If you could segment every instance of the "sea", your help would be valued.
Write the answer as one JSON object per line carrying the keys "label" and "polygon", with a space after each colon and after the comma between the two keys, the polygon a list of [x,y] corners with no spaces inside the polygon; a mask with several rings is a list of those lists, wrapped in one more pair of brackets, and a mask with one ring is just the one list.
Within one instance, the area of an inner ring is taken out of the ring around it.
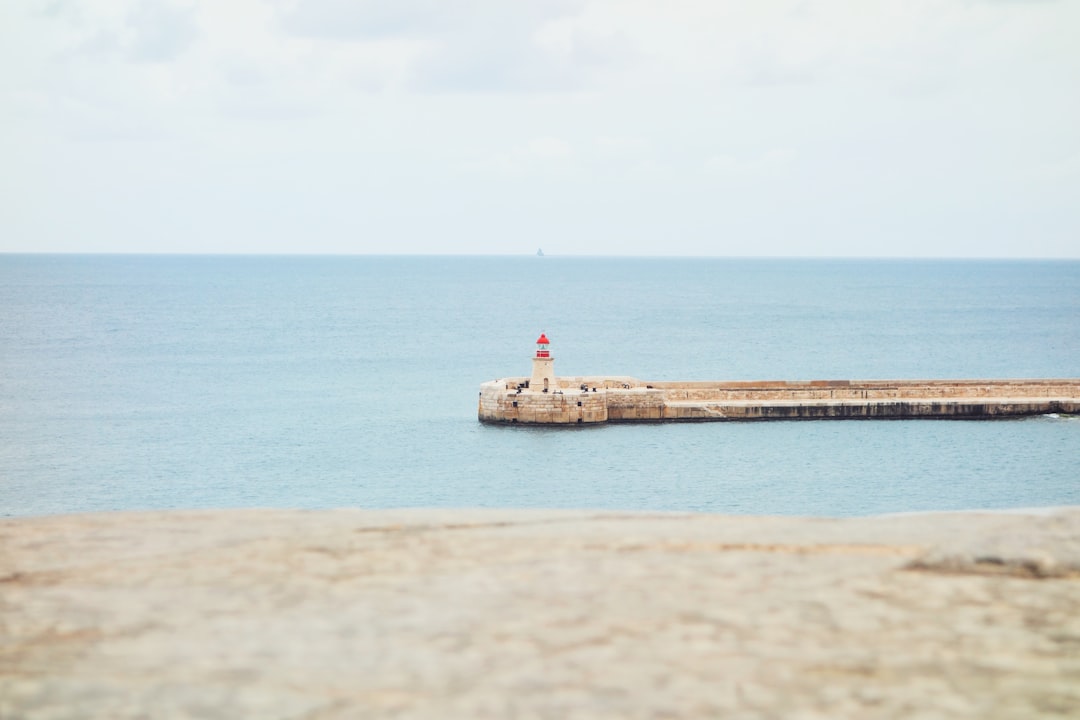
{"label": "sea", "polygon": [[707,512],[764,515],[854,516],[925,511],[1025,508],[1080,504],[1080,418],[1054,415],[1015,420],[815,421],[704,423],[547,428],[483,425],[476,420],[479,384],[490,379],[529,374],[537,336],[548,334],[557,375],[629,375],[645,380],[766,380],[1080,377],[1080,261],[645,258],[496,256],[207,256],[0,254],[0,516],[112,511],[252,507],[307,508],[485,507]]}

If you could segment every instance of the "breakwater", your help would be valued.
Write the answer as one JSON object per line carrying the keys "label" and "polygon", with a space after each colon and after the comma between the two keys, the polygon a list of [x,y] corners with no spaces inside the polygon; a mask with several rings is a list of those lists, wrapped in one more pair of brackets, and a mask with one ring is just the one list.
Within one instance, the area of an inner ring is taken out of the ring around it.
{"label": "breakwater", "polygon": [[562,425],[622,422],[733,421],[812,419],[991,419],[1055,413],[1080,414],[1080,379],[871,380],[753,381],[725,382],[644,381],[629,377],[595,376],[563,377],[546,376],[541,387],[536,371],[533,378],[513,377],[481,384],[477,416],[481,422]]}

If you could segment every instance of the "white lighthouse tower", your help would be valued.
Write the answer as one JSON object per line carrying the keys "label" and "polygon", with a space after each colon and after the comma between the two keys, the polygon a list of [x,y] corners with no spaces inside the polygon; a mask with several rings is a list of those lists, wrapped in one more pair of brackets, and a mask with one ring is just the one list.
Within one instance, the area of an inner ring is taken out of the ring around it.
{"label": "white lighthouse tower", "polygon": [[550,342],[543,332],[536,342],[538,347],[533,362],[532,374],[529,385],[529,389],[535,391],[548,392],[557,388],[553,367],[553,360],[549,348]]}

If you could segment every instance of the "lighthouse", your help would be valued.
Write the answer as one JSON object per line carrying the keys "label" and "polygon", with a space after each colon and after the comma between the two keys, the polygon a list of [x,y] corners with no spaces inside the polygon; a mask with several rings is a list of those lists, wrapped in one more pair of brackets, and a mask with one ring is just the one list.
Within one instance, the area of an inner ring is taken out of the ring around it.
{"label": "lighthouse", "polygon": [[530,390],[545,392],[556,389],[556,381],[553,368],[553,360],[549,348],[550,343],[545,333],[542,333],[536,342],[537,348],[533,361],[532,374],[529,385]]}

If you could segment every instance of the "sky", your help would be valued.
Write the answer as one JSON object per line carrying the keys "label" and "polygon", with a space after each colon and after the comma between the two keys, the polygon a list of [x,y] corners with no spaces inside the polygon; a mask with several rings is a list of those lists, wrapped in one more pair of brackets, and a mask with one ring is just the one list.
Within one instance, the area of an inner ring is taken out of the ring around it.
{"label": "sky", "polygon": [[1080,2],[1071,0],[11,0],[0,4],[0,252],[504,254],[605,255],[1080,258]]}

